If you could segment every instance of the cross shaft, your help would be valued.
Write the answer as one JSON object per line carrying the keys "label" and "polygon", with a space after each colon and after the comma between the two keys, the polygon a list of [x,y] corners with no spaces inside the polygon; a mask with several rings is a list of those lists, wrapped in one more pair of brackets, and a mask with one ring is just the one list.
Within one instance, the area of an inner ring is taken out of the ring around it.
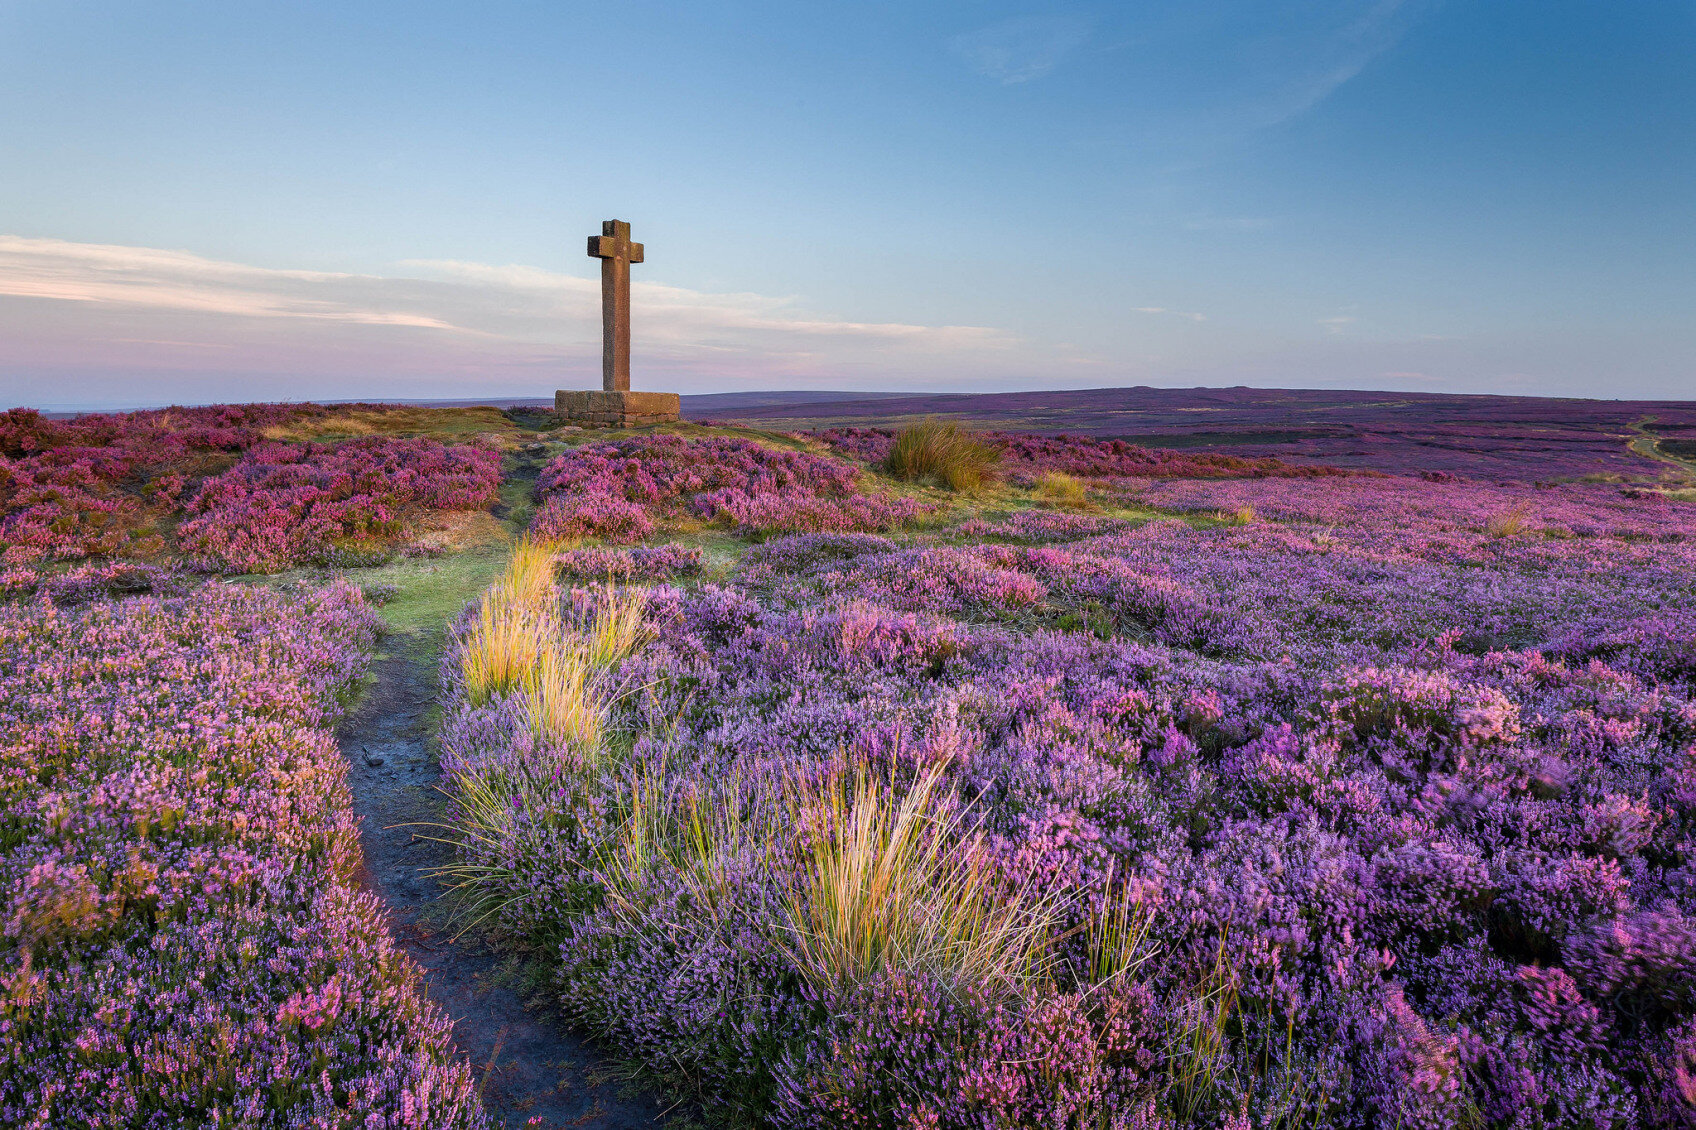
{"label": "cross shaft", "polygon": [[588,237],[588,256],[601,258],[603,314],[603,386],[606,391],[628,391],[630,387],[630,331],[629,264],[643,262],[644,247],[630,240],[631,226],[627,221],[610,220],[603,222],[602,235]]}

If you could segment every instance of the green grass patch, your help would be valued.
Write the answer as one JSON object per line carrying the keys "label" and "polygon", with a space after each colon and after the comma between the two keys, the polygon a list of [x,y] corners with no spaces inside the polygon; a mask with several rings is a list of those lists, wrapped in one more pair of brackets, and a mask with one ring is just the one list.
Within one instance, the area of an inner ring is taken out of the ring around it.
{"label": "green grass patch", "polygon": [[407,559],[377,568],[351,571],[346,575],[355,583],[363,585],[394,584],[399,591],[379,609],[391,631],[402,633],[443,633],[448,622],[501,574],[510,556],[510,548],[492,546],[434,559]]}

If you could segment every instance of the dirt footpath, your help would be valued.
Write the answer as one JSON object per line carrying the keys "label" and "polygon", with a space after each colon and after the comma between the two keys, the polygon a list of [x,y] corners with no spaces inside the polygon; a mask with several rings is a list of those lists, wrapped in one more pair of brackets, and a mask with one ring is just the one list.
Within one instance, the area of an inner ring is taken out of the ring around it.
{"label": "dirt footpath", "polygon": [[398,653],[373,664],[374,683],[338,728],[338,740],[350,766],[349,778],[366,864],[366,884],[389,905],[392,934],[424,970],[430,996],[453,1017],[455,1039],[474,1067],[486,1106],[499,1124],[509,1127],[627,1130],[664,1126],[656,1100],[635,1094],[611,1078],[607,1058],[542,1017],[530,1014],[514,991],[496,983],[499,958],[467,934],[455,942],[435,902],[442,887],[422,871],[451,861],[451,847],[422,838],[440,831],[413,825],[441,820],[437,762],[430,733],[429,710],[436,691],[436,671],[428,661],[406,655],[405,640],[390,638]]}

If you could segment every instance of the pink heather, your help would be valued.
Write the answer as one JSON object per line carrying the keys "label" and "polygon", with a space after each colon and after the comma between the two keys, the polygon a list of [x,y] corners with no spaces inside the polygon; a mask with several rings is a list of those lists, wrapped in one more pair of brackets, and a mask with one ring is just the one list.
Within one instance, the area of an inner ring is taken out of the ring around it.
{"label": "pink heather", "polygon": [[386,934],[382,909],[354,880],[360,857],[341,756],[326,728],[337,712],[337,696],[363,671],[377,622],[353,588],[341,585],[291,602],[262,590],[208,584],[189,594],[59,606],[47,601],[0,606],[0,958],[0,1125],[48,1130],[74,1126],[485,1127],[468,1070],[453,1058],[448,1019],[424,999],[415,970]]}

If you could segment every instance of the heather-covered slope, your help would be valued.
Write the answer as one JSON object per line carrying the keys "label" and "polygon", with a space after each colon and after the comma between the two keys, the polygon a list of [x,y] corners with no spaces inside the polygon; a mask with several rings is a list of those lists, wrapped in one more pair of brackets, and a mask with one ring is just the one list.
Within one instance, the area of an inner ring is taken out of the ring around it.
{"label": "heather-covered slope", "polygon": [[[957,491],[938,467],[902,479],[882,463],[891,435],[845,427],[809,435],[687,425],[641,434],[563,428],[543,414],[376,409],[305,411],[194,462],[177,498],[249,496],[319,540],[259,566],[314,562],[251,580],[282,598],[163,568],[195,531],[144,491],[170,471],[144,461],[103,482],[139,497],[164,547],[83,544],[25,545],[0,574],[0,639],[18,676],[11,788],[27,817],[9,840],[5,1038],[28,1034],[56,1077],[15,1056],[7,1102],[70,1101],[101,1071],[122,1125],[181,1122],[191,1103],[248,1101],[254,1120],[474,1122],[469,1077],[506,1120],[645,1117],[643,1103],[617,1109],[517,1005],[520,986],[685,1102],[680,1115],[764,1126],[1269,1128],[1690,1126],[1696,1110],[1696,514],[1679,464],[1647,463],[1658,483],[1574,482],[1571,462],[1524,460],[1494,484],[1423,466],[1419,475],[1347,472],[1245,452],[1012,433],[988,437],[988,480]],[[344,731],[377,894],[390,900],[401,948],[375,929],[371,898],[349,893],[346,796],[321,752],[330,691],[357,668],[371,614],[336,575],[356,581],[395,629],[378,683]],[[71,1050],[129,1001],[124,961],[201,987],[132,1022],[169,1030],[147,1064],[178,1088],[148,1091],[119,1077],[131,1044]],[[460,1023],[450,1037],[398,957],[419,951]],[[112,973],[54,982],[34,955],[56,946]],[[132,858],[182,879],[164,900],[135,894]],[[437,781],[425,670],[440,658],[442,757]],[[448,924],[496,942],[516,963],[461,956]],[[311,1059],[331,1081],[242,1090]],[[458,846],[419,847],[410,821],[447,821]],[[270,954],[261,975],[220,980],[256,946]],[[274,878],[292,866],[319,879],[312,894]],[[459,889],[440,905],[431,864]],[[39,449],[8,466],[58,466]],[[50,983],[66,1009],[35,1010]],[[188,800],[153,804],[162,781]]]}
{"label": "heather-covered slope", "polygon": [[[560,1008],[673,1083],[754,1124],[779,1126],[1444,1127],[1680,1127],[1696,1116],[1696,556],[1696,510],[1670,496],[1589,484],[1543,490],[1397,476],[1155,479],[1117,473],[1083,493],[1095,513],[1031,509],[1041,485],[945,503],[907,530],[778,536],[712,565],[660,545],[531,552],[460,623],[444,668],[444,770],[464,835],[458,880],[496,930],[546,963]],[[555,571],[674,580],[649,589],[555,586]],[[671,494],[629,504],[664,520]]]}
{"label": "heather-covered slope", "polygon": [[[377,406],[248,405],[169,409],[53,420],[23,408],[0,413],[0,566],[108,555],[178,561],[211,573],[275,572],[300,564],[369,564],[384,560],[431,512],[480,510],[493,502],[500,477],[500,454],[484,445],[448,442],[417,430],[460,432],[468,414]],[[470,416],[487,427],[511,425],[491,408]]]}
{"label": "heather-covered slope", "polygon": [[341,757],[327,730],[341,694],[363,669],[377,622],[356,590],[341,586],[293,602],[261,590],[208,585],[186,596],[87,602],[70,609],[47,603],[0,606],[0,968],[0,1121],[9,1126],[482,1127],[485,1123],[465,1063],[455,1061],[448,1018],[426,1001],[414,968],[388,937],[379,903],[355,884],[359,854]]}

